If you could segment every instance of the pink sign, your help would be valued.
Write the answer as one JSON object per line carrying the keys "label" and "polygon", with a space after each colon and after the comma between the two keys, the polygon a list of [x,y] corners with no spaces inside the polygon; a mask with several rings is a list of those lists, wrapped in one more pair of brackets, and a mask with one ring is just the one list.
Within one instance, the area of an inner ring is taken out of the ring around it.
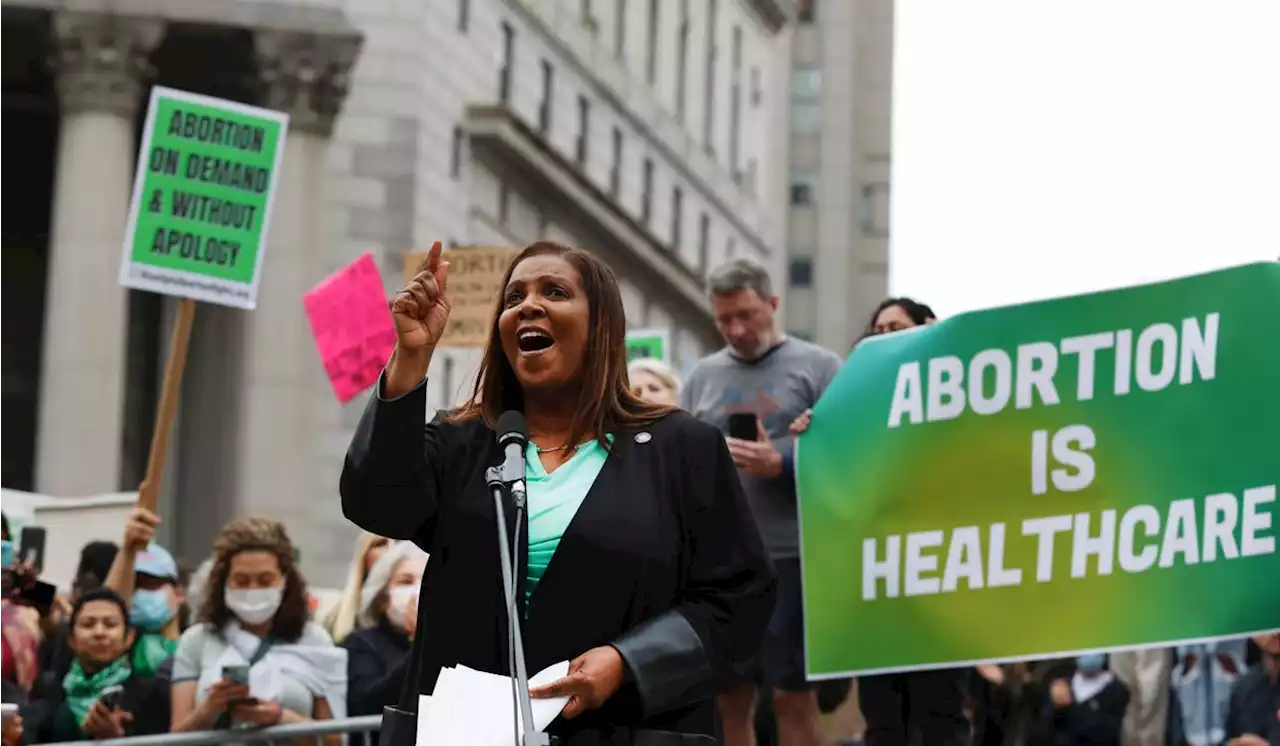
{"label": "pink sign", "polygon": [[396,334],[383,284],[371,255],[367,253],[324,280],[304,296],[303,302],[324,367],[339,401],[345,403],[375,383],[395,346]]}

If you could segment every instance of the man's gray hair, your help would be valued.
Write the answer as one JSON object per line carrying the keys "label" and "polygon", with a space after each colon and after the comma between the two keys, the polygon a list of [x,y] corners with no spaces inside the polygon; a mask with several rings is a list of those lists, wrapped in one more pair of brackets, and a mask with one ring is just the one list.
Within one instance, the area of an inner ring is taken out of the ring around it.
{"label": "man's gray hair", "polygon": [[714,268],[708,275],[707,279],[709,290],[712,294],[721,295],[731,294],[750,289],[755,291],[763,300],[769,300],[774,297],[770,275],[764,265],[756,260],[744,257],[732,259]]}

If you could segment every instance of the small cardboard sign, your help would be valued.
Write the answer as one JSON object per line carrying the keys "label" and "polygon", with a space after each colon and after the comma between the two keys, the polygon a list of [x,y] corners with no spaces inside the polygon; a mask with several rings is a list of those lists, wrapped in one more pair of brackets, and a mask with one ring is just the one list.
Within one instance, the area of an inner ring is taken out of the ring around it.
{"label": "small cardboard sign", "polygon": [[[450,263],[447,292],[451,305],[449,319],[439,345],[443,347],[484,347],[489,338],[499,297],[503,293],[502,281],[511,262],[519,252],[517,247],[456,247],[443,253],[441,259]],[[406,285],[419,272],[428,252],[410,252],[405,257],[404,278]]]}
{"label": "small cardboard sign", "polygon": [[265,254],[267,230],[284,152],[284,142],[289,119],[287,114],[155,85],[152,91],[141,139],[119,283],[128,287],[244,309],[254,309]]}
{"label": "small cardboard sign", "polygon": [[324,367],[339,402],[345,403],[375,383],[396,345],[396,333],[383,284],[371,254],[367,253],[324,280],[304,296],[303,302]]}

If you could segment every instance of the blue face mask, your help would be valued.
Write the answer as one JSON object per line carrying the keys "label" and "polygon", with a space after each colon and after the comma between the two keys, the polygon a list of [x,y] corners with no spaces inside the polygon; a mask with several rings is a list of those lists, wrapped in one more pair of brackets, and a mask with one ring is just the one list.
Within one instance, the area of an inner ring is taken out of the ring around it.
{"label": "blue face mask", "polygon": [[6,568],[14,566],[14,548],[12,542],[9,540],[0,540],[0,547],[2,547],[2,566]]}
{"label": "blue face mask", "polygon": [[1079,669],[1085,672],[1098,672],[1104,669],[1106,658],[1105,654],[1097,653],[1079,656],[1077,659],[1077,665]]}
{"label": "blue face mask", "polygon": [[163,589],[155,590],[138,590],[134,593],[131,605],[130,620],[133,625],[143,632],[159,632],[172,618],[174,613],[169,604],[168,597]]}

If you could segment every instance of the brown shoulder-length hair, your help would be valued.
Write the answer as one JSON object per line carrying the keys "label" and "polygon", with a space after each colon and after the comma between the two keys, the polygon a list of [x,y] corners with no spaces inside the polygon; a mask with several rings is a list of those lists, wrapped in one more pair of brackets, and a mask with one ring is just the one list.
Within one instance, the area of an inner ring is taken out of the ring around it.
{"label": "brown shoulder-length hair", "polygon": [[271,636],[279,641],[296,642],[301,636],[309,617],[306,582],[295,565],[294,546],[281,522],[259,517],[249,517],[234,520],[224,526],[213,542],[213,561],[200,604],[198,621],[211,625],[218,632],[236,616],[225,604],[224,591],[228,580],[232,558],[245,551],[260,551],[272,554],[276,557],[285,580],[282,602],[272,622]]}
{"label": "brown shoulder-length hair", "polygon": [[497,299],[493,325],[469,400],[447,418],[451,421],[481,420],[493,428],[502,413],[510,409],[523,411],[523,392],[514,370],[504,353],[499,332],[498,320],[505,308],[505,289],[516,266],[530,257],[551,255],[560,257],[578,272],[589,307],[589,335],[583,363],[583,381],[578,409],[570,433],[569,443],[579,443],[592,433],[604,448],[609,448],[608,434],[642,427],[668,414],[674,408],[647,403],[633,393],[629,385],[625,341],[626,327],[625,312],[616,276],[608,266],[588,252],[551,241],[538,241],[527,246],[511,262],[502,281],[503,292]]}

